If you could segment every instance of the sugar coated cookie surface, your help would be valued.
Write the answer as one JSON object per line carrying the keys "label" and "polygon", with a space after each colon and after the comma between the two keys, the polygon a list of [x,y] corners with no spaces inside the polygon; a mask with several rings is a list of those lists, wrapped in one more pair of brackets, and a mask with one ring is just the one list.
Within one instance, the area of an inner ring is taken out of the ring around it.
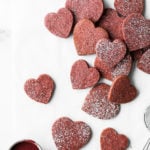
{"label": "sugar coated cookie surface", "polygon": [[120,105],[118,104],[110,103],[112,102],[108,101],[107,96],[108,98],[108,94],[110,87],[109,85],[102,83],[99,85],[98,85],[90,90],[89,94],[87,95],[84,103],[82,107],[82,110],[89,114],[89,115],[93,115],[91,116],[101,119],[109,119],[113,118],[117,116],[120,110]]}
{"label": "sugar coated cookie surface", "polygon": [[52,135],[57,148],[59,149],[57,150],[78,150],[88,143],[91,137],[91,128],[85,123],[81,121],[79,121],[75,122],[71,120],[72,119],[66,117],[62,117],[55,122],[52,127]]}
{"label": "sugar coated cookie surface", "polygon": [[122,25],[124,18],[118,16],[117,12],[114,9],[108,8],[106,9],[105,9],[103,14],[98,23],[98,25],[106,30],[109,34],[112,39],[119,39],[123,40],[122,27]]}
{"label": "sugar coated cookie surface", "polygon": [[150,74],[150,49],[148,49],[142,56],[139,60],[138,65],[137,63],[138,68],[147,73]]}
{"label": "sugar coated cookie surface", "polygon": [[97,57],[103,61],[107,66],[111,68],[118,64],[124,57],[126,53],[126,46],[123,41],[122,41],[118,39],[117,39],[112,42],[108,39],[101,39],[97,42],[96,47],[96,51]]}
{"label": "sugar coated cookie surface", "polygon": [[134,100],[137,95],[137,91],[135,87],[132,85],[131,84],[129,79],[128,76],[124,75],[121,75],[117,77],[113,82],[109,91],[108,96],[108,100],[115,103],[119,104],[131,102],[133,100]]}
{"label": "sugar coated cookie surface", "polygon": [[124,19],[122,27],[123,36],[128,48],[129,48],[130,51],[133,51],[148,47],[149,45],[150,47],[150,20],[146,20],[142,15],[137,13],[134,13],[130,15]]}
{"label": "sugar coated cookie surface", "polygon": [[77,22],[82,19],[88,19],[94,22],[98,21],[98,20],[101,16],[103,12],[104,6],[103,1],[101,0],[66,0],[66,8],[70,9],[74,15],[75,19],[75,22]]}
{"label": "sugar coated cookie surface", "polygon": [[94,65],[100,72],[100,73],[102,76],[103,77],[109,80],[114,80],[117,76],[122,75],[129,75],[130,72],[132,67],[132,59],[130,55],[129,54],[125,56],[125,58],[120,61],[115,67],[111,68],[110,68],[106,65],[98,58],[96,57],[94,64]]}
{"label": "sugar coated cookie surface", "polygon": [[62,8],[60,9],[59,9],[57,13],[48,13],[46,16],[44,22],[45,20],[45,25],[48,30],[55,35],[59,36],[60,37],[67,38],[70,34],[72,28],[73,22],[73,17],[71,12],[66,8]]}
{"label": "sugar coated cookie surface", "polygon": [[144,0],[115,0],[115,1],[114,5],[118,13],[125,17],[131,14],[132,13],[142,13],[144,8]]}
{"label": "sugar coated cookie surface", "polygon": [[84,19],[80,21],[76,24],[76,25],[74,29],[73,37],[75,46],[77,51],[78,55],[84,55],[95,54],[96,52],[95,53],[95,48],[96,44],[98,41],[99,40],[103,38],[108,38],[108,34],[104,29],[99,27],[95,28],[94,24],[89,20],[85,19]]}
{"label": "sugar coated cookie surface", "polygon": [[47,74],[43,74],[38,77],[38,79],[29,79],[25,82],[24,87],[24,89],[27,95],[32,99],[38,102],[44,103],[47,104],[50,100],[52,96],[54,89],[54,82],[52,78],[48,75]]}
{"label": "sugar coated cookie surface", "polygon": [[88,63],[84,60],[80,60],[76,61],[73,65],[71,70],[70,77],[72,85],[72,88],[75,89],[83,89],[93,86],[99,81],[100,77],[100,75],[97,69],[93,67],[89,67]]}
{"label": "sugar coated cookie surface", "polygon": [[115,129],[111,128],[106,128],[106,130],[105,128],[101,134],[100,140],[101,146],[101,150],[127,150],[127,149],[129,145],[129,141],[128,137],[122,134],[119,134]]}

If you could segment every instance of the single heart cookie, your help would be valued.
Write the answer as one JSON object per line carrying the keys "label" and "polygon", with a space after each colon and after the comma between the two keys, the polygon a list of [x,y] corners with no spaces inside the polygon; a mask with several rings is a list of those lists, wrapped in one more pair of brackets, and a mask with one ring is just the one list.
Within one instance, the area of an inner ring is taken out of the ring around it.
{"label": "single heart cookie", "polygon": [[35,79],[30,79],[26,81],[24,85],[24,89],[27,95],[32,99],[38,102],[39,102],[47,104],[50,100],[52,96],[54,89],[54,82],[52,78],[48,75],[47,74],[43,74],[42,76],[41,74],[37,80]]}
{"label": "single heart cookie", "polygon": [[62,117],[55,122],[52,127],[52,135],[55,143],[58,149],[59,150],[78,150],[88,143],[91,137],[91,130],[89,126],[85,123],[80,121],[74,122],[70,119],[66,117]]}
{"label": "single heart cookie", "polygon": [[137,67],[138,65],[138,68],[147,73],[150,74],[150,49],[148,49],[142,56],[138,62]]}
{"label": "single heart cookie", "polygon": [[117,131],[112,128],[106,128],[101,134],[100,140],[101,146],[101,150],[126,150],[128,148],[129,144],[129,140],[126,136],[122,134],[118,134]]}
{"label": "single heart cookie", "polygon": [[122,27],[123,36],[128,48],[129,48],[130,51],[134,51],[137,50],[150,46],[150,21],[145,19],[142,15],[137,13],[138,14],[134,13],[130,15],[124,19]]}
{"label": "single heart cookie", "polygon": [[71,12],[66,8],[62,8],[60,9],[59,9],[57,13],[50,13],[46,15],[45,20],[45,25],[48,30],[55,35],[56,35],[63,38],[67,38],[70,34],[73,24],[73,17]]}
{"label": "single heart cookie", "polygon": [[108,39],[101,39],[97,42],[96,47],[96,53],[98,58],[102,61],[110,68],[111,68],[118,64],[124,57],[126,53],[126,46],[121,40],[117,39],[112,42]]}
{"label": "single heart cookie", "polygon": [[103,1],[101,0],[67,0],[66,3],[66,8],[67,8],[72,11],[72,14],[73,12],[75,18],[75,22],[77,22],[82,19],[88,19],[94,22],[98,21],[98,20],[101,16],[103,12],[104,6]]}
{"label": "single heart cookie", "polygon": [[84,55],[93,54],[97,53],[95,51],[96,42],[97,43],[99,39],[106,38],[108,38],[108,34],[104,29],[99,27],[95,28],[94,24],[90,21],[90,20],[84,19],[80,21],[76,24],[76,25],[74,29],[73,38],[74,38],[74,42],[78,55]]}
{"label": "single heart cookie", "polygon": [[131,102],[137,95],[137,91],[135,87],[134,86],[130,84],[130,80],[129,80],[128,76],[124,75],[120,75],[122,76],[118,76],[113,82],[108,94],[108,99],[111,103],[112,102],[119,104]]}
{"label": "single heart cookie", "polygon": [[144,0],[115,0],[115,1],[114,5],[118,13],[125,17],[131,14],[132,13],[142,13],[144,9]]}
{"label": "single heart cookie", "polygon": [[132,59],[130,55],[129,54],[125,56],[125,58],[120,61],[115,67],[111,68],[110,68],[106,65],[97,57],[96,58],[94,64],[94,65],[99,71],[102,76],[103,77],[109,80],[114,80],[117,76],[122,75],[129,75],[130,72],[132,67]]}
{"label": "single heart cookie", "polygon": [[97,69],[93,67],[89,67],[86,61],[84,60],[79,60],[75,62],[72,67],[70,75],[72,86],[73,89],[83,89],[93,86],[99,81],[100,77],[100,75]]}
{"label": "single heart cookie", "polygon": [[100,119],[109,119],[113,118],[118,115],[118,114],[120,110],[120,105],[118,104],[111,103],[107,98],[110,87],[109,85],[102,83],[98,85],[90,90],[89,94],[88,94],[82,107],[82,110],[89,114],[89,115],[93,115],[91,116],[96,117]]}
{"label": "single heart cookie", "polygon": [[124,18],[120,17],[114,9],[108,8],[107,7],[104,12],[98,23],[99,26],[103,28],[108,32],[110,36],[113,40],[115,39],[119,39],[123,40],[122,27],[122,25]]}

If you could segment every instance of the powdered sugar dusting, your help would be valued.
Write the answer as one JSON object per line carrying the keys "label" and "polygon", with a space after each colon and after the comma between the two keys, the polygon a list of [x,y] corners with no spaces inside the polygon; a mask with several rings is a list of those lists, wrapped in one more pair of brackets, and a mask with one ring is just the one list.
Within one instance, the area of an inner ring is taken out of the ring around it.
{"label": "powdered sugar dusting", "polygon": [[86,123],[82,122],[74,122],[70,119],[66,117],[64,117],[59,119],[53,124],[52,131],[53,138],[58,149],[59,150],[65,150],[63,149],[72,150],[78,150],[82,147],[90,140],[91,134],[91,130],[89,126]]}
{"label": "powdered sugar dusting", "polygon": [[117,39],[112,42],[109,41],[109,39],[101,39],[101,41],[100,39],[96,45],[96,51],[97,57],[99,57],[103,62],[104,60],[104,64],[105,62],[107,66],[111,68],[115,66],[118,62],[123,59],[126,53],[126,47],[125,45],[121,40]]}
{"label": "powdered sugar dusting", "polygon": [[118,63],[116,67],[113,69],[112,70],[112,77],[113,79],[120,75],[128,75],[130,72],[132,65],[132,59],[130,55],[127,55],[122,61]]}
{"label": "powdered sugar dusting", "polygon": [[145,72],[150,74],[150,49],[148,49],[142,56],[139,61],[138,64],[138,68],[139,68]]}
{"label": "powdered sugar dusting", "polygon": [[108,85],[103,83],[104,84],[101,84],[93,88],[87,96],[86,98],[83,106],[82,109],[84,111],[90,115],[93,115],[91,116],[96,117],[100,119],[110,119],[114,117],[119,113],[120,109],[120,105],[112,103],[107,100],[107,96],[110,88]]}
{"label": "powdered sugar dusting", "polygon": [[132,51],[144,48],[150,46],[150,21],[146,20],[145,19],[141,14],[133,14],[129,15],[124,21],[123,26],[123,35],[126,43],[130,51]]}
{"label": "powdered sugar dusting", "polygon": [[142,13],[142,12],[144,8],[144,0],[115,0],[115,4],[114,2],[115,7],[118,12],[119,13],[123,16],[127,16],[132,13]]}

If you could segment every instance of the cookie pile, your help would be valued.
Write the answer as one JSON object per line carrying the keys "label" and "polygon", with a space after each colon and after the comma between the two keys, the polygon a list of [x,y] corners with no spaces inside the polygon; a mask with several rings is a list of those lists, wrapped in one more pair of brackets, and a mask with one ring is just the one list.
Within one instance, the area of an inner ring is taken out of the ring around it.
{"label": "cookie pile", "polygon": [[[142,14],[144,10],[144,0],[132,0],[128,1],[116,0],[114,2],[115,9],[109,8],[105,8],[104,4],[102,0],[67,0],[64,8],[59,9],[57,13],[48,13],[45,17],[45,27],[53,34],[60,37],[65,38],[69,37],[73,31],[73,38],[76,51],[79,56],[83,55],[85,56],[95,54],[95,60],[93,66],[90,66],[87,61],[80,59],[73,64],[70,73],[70,78],[73,89],[83,89],[91,87],[92,88],[87,95],[83,104],[82,109],[83,111],[92,116],[101,119],[111,119],[117,116],[120,110],[121,104],[129,103],[136,98],[138,92],[134,85],[130,81],[129,77],[134,61],[137,61],[137,67],[146,73],[150,74],[150,20],[146,20]],[[66,117],[64,117],[59,119],[53,124],[52,131],[53,138],[58,149],[61,150],[78,150],[84,146],[90,140],[91,134],[91,129],[85,122],[75,122]],[[54,89],[54,82],[50,76],[46,75],[41,75],[37,80],[31,79],[27,80],[24,87],[25,91],[29,97],[39,102],[48,103],[52,96]],[[107,128],[102,132],[100,140],[102,150],[123,150],[127,149],[129,142],[128,138],[124,135],[120,135],[113,128]],[[101,78],[105,78],[113,82],[110,86],[105,83],[99,83]]]}

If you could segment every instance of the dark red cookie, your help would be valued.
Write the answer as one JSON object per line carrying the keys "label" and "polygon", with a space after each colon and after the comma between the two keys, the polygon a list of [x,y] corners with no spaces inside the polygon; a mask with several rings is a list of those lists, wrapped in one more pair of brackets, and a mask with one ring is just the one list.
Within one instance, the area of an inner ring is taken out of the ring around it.
{"label": "dark red cookie", "polygon": [[66,3],[66,8],[70,9],[73,13],[75,18],[75,22],[77,22],[82,19],[88,19],[94,22],[98,21],[98,20],[101,16],[103,12],[104,6],[103,1],[101,0],[67,0]]}
{"label": "dark red cookie", "polygon": [[138,68],[145,72],[146,73],[150,74],[150,49],[148,49],[142,56],[139,60],[138,65],[137,63]]}
{"label": "dark red cookie", "polygon": [[47,74],[43,74],[42,76],[41,74],[37,80],[35,79],[30,79],[26,81],[24,85],[24,89],[27,95],[32,99],[38,102],[39,102],[47,104],[50,100],[52,96],[54,89],[54,82],[52,78],[48,75]]}
{"label": "dark red cookie", "polygon": [[97,43],[99,39],[106,38],[108,38],[108,34],[104,29],[99,27],[95,28],[94,24],[89,20],[85,19],[84,19],[80,21],[76,24],[73,35],[74,41],[74,42],[78,55],[84,55],[93,54],[97,53],[95,51],[96,42]]}
{"label": "dark red cookie", "polygon": [[131,84],[129,79],[128,76],[124,75],[120,75],[122,76],[118,76],[113,82],[112,85],[108,94],[108,99],[111,103],[112,102],[119,104],[131,102],[137,95],[137,91],[135,87],[132,85]]}
{"label": "dark red cookie", "polygon": [[118,104],[111,103],[111,102],[107,100],[107,98],[110,87],[109,85],[102,83],[91,89],[89,93],[86,97],[85,101],[82,107],[82,110],[89,114],[89,115],[93,115],[91,116],[96,117],[100,119],[109,119],[113,118],[118,115],[118,114],[120,110],[120,105]]}
{"label": "dark red cookie", "polygon": [[66,8],[62,8],[56,13],[50,13],[46,15],[45,20],[45,25],[48,30],[52,33],[60,37],[67,38],[70,34],[72,28],[73,22],[73,17],[71,12]]}
{"label": "dark red cookie", "polygon": [[115,39],[119,39],[123,40],[122,27],[122,25],[124,18],[118,16],[117,12],[113,9],[109,8],[106,8],[104,12],[98,23],[98,25],[106,30],[110,35],[110,36],[113,40]]}
{"label": "dark red cookie", "polygon": [[52,127],[52,135],[55,143],[58,149],[59,150],[78,150],[88,143],[91,137],[91,130],[89,126],[85,123],[80,121],[74,122],[70,119],[66,117],[62,117],[55,122]]}
{"label": "dark red cookie", "polygon": [[122,27],[123,36],[126,43],[130,51],[134,51],[137,50],[150,46],[150,21],[145,19],[142,15],[137,13],[138,14],[134,13],[130,15],[124,19]]}
{"label": "dark red cookie", "polygon": [[118,132],[112,128],[106,128],[106,130],[105,128],[101,134],[100,140],[101,146],[101,150],[127,150],[127,149],[129,145],[129,140],[127,136],[126,138],[126,136],[122,134],[118,134]]}
{"label": "dark red cookie", "polygon": [[102,61],[110,68],[111,68],[118,64],[124,57],[126,53],[126,46],[121,40],[117,39],[112,42],[108,39],[101,39],[97,42],[96,47],[96,53],[98,58]]}
{"label": "dark red cookie", "polygon": [[142,13],[144,9],[144,0],[115,0],[115,1],[114,5],[118,13],[125,17],[131,14],[132,13]]}
{"label": "dark red cookie", "polygon": [[75,62],[72,67],[70,75],[72,86],[73,89],[83,89],[93,86],[99,81],[100,77],[100,75],[97,69],[93,67],[89,67],[87,62],[84,60],[79,60]]}
{"label": "dark red cookie", "polygon": [[146,48],[144,48],[139,50],[133,51],[131,53],[132,58],[133,56],[133,59],[137,61],[142,57],[143,53],[147,51],[150,47]]}
{"label": "dark red cookie", "polygon": [[130,72],[132,67],[132,59],[130,55],[128,54],[129,55],[125,56],[125,58],[120,61],[115,67],[111,68],[110,68],[103,63],[100,59],[96,57],[94,64],[94,65],[99,71],[102,76],[103,77],[109,80],[114,80],[117,76],[122,75],[129,75]]}

